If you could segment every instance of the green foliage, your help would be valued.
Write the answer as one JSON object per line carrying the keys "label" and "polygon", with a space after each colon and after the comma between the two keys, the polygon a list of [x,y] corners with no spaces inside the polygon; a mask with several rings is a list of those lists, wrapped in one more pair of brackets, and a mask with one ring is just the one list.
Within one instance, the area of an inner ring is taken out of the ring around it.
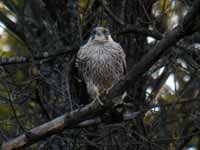
{"label": "green foliage", "polygon": [[95,0],[80,0],[80,3],[79,4],[80,8],[85,10],[86,9],[92,8],[91,7]]}
{"label": "green foliage", "polygon": [[0,119],[5,119],[9,117],[11,114],[12,116],[12,111],[9,105],[7,104],[1,104],[0,102]]}
{"label": "green foliage", "polygon": [[16,72],[13,79],[15,79],[16,84],[17,83],[21,83],[24,82],[26,78],[25,75],[22,70],[16,70]]}
{"label": "green foliage", "polygon": [[90,0],[80,0],[80,4],[79,4],[82,9],[86,9]]}
{"label": "green foliage", "polygon": [[11,0],[14,4],[20,7],[22,7],[25,1],[26,0]]}
{"label": "green foliage", "polygon": [[2,57],[19,56],[27,56],[28,54],[27,48],[17,39],[13,36],[12,35],[9,31],[9,33],[7,33],[4,31],[3,31],[1,36],[0,37],[0,56]]}

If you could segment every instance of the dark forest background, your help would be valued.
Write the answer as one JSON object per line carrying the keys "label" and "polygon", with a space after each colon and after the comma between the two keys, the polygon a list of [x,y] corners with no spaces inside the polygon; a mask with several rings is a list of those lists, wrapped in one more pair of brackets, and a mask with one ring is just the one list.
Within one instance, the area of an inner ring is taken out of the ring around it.
{"label": "dark forest background", "polygon": [[[70,0],[0,0],[0,142],[4,150],[16,149],[39,150],[196,150],[200,149],[200,78],[199,74],[200,62],[200,4],[199,0]],[[114,40],[121,44],[126,54],[128,72],[127,76],[123,81],[116,85],[109,95],[102,98],[106,102],[126,91],[125,103],[113,107],[112,103],[101,107],[90,105],[86,88],[77,73],[74,63],[79,47],[86,42],[92,29],[97,26],[103,26],[109,29]],[[24,136],[16,142],[12,140],[21,135]],[[42,124],[45,124],[44,130],[39,130]],[[64,121],[59,119],[55,121],[57,117],[64,117]],[[93,109],[86,109],[88,105]],[[34,128],[38,129],[29,131]]]}

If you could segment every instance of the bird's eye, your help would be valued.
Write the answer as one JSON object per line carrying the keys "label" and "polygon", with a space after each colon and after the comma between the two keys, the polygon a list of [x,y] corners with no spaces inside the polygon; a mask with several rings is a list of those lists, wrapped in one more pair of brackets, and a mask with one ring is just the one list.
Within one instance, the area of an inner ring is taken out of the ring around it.
{"label": "bird's eye", "polygon": [[93,30],[91,33],[91,35],[95,35],[96,34],[96,30]]}
{"label": "bird's eye", "polygon": [[104,30],[103,32],[105,35],[109,35],[109,31],[108,30]]}

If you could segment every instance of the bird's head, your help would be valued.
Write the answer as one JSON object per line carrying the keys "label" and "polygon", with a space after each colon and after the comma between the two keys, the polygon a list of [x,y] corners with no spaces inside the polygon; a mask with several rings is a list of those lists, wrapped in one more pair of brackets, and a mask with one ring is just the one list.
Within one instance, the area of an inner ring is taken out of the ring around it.
{"label": "bird's head", "polygon": [[104,42],[113,41],[111,37],[110,33],[108,29],[103,27],[95,27],[92,31],[90,36],[90,40],[96,42],[100,42],[98,43]]}

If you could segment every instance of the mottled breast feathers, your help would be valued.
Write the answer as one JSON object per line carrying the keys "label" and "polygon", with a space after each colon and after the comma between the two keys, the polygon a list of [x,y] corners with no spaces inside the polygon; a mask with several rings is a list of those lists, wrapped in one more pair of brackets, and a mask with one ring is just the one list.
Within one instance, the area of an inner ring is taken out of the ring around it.
{"label": "mottled breast feathers", "polygon": [[81,47],[77,54],[76,65],[80,74],[85,82],[86,83],[88,92],[92,98],[96,98],[95,97],[100,95],[104,92],[109,89],[122,78],[123,78],[126,73],[126,65],[125,54],[123,50],[119,44],[113,41],[108,41],[110,42],[98,43],[88,42],[88,43]]}

